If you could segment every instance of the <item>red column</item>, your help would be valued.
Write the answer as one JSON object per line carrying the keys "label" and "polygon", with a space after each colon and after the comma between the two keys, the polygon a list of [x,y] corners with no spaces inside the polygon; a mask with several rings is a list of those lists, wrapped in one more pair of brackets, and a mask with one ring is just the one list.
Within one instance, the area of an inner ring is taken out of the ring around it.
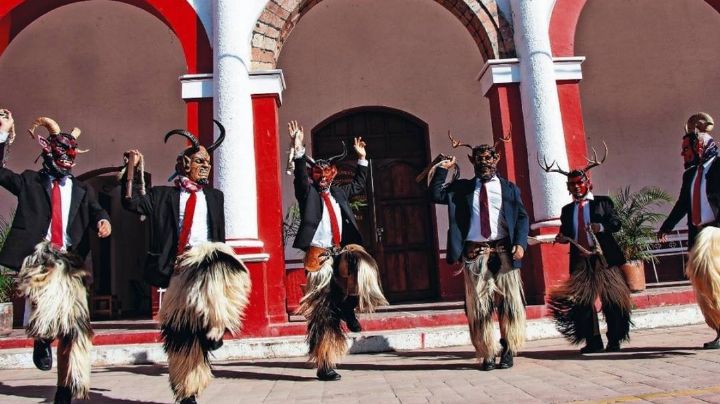
{"label": "red column", "polygon": [[250,304],[246,312],[243,335],[272,335],[270,325],[287,322],[286,297],[284,284],[285,272],[284,250],[281,231],[282,227],[281,173],[280,156],[278,137],[278,97],[276,94],[254,95],[252,99],[253,109],[258,208],[258,235],[260,243],[257,247],[235,248],[239,254],[258,253],[267,257],[264,261],[247,262],[253,283]]}

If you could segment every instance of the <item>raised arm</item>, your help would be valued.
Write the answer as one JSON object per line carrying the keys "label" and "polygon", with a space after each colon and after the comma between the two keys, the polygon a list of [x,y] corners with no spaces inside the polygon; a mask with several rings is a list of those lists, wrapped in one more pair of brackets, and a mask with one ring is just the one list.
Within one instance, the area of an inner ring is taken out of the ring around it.
{"label": "raised arm", "polygon": [[[125,151],[124,157],[127,162],[127,168],[120,180],[121,184],[121,203],[124,209],[140,215],[151,215],[153,211],[152,192],[146,194],[145,186],[139,179],[129,184],[128,179],[129,171],[133,170],[140,165],[143,160],[143,156],[137,149]],[[128,188],[131,188],[131,192],[128,194]]]}
{"label": "raised arm", "polygon": [[306,165],[306,160],[305,149],[303,145],[304,134],[303,129],[295,120],[288,123],[288,131],[291,141],[290,156],[293,160],[294,188],[296,200],[301,204],[303,204],[311,186]]}
{"label": "raised arm", "polygon": [[6,159],[7,148],[14,138],[14,121],[11,112],[6,109],[0,109],[0,185],[15,195],[19,195],[22,185],[22,181],[21,176],[8,169],[4,168],[4,163]]}
{"label": "raised arm", "polygon": [[448,204],[448,188],[444,186],[449,169],[453,167],[456,163],[456,158],[452,157],[450,160],[446,160],[439,164],[432,176],[428,190],[428,196],[430,197],[431,201],[437,204]]}

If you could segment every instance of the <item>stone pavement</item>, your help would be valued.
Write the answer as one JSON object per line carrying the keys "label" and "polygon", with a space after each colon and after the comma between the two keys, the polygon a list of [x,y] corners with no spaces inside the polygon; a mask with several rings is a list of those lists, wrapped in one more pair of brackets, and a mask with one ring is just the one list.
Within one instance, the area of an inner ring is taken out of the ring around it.
{"label": "stone pavement", "polygon": [[[339,369],[344,378],[338,382],[318,382],[302,358],[250,360],[215,363],[214,372],[216,378],[200,398],[200,403],[222,404],[227,403],[450,403],[517,402],[526,403],[583,401],[596,402],[720,402],[720,352],[699,349],[703,342],[712,339],[714,333],[705,325],[633,331],[631,342],[619,353],[579,355],[576,348],[559,339],[530,341],[512,370],[478,371],[470,346],[348,356]],[[91,402],[112,404],[129,403],[172,403],[164,365],[134,365],[93,368]],[[0,370],[0,403],[37,403],[53,396],[55,371],[22,370]]]}

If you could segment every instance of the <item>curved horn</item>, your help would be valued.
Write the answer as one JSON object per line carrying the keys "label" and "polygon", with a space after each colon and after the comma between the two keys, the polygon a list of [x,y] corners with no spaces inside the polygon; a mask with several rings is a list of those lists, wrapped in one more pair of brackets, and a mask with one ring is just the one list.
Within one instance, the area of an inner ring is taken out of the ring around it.
{"label": "curved horn", "polygon": [[225,137],[225,133],[226,133],[224,126],[218,121],[214,119],[213,118],[213,122],[219,127],[220,133],[217,139],[213,144],[206,148],[207,152],[209,153],[211,152],[219,146],[223,141]]}
{"label": "curved horn", "polygon": [[341,154],[331,157],[327,159],[328,163],[333,164],[337,161],[341,160],[347,156],[347,149],[346,145],[344,141],[341,141],[343,148],[343,150]]}
{"label": "curved horn", "polygon": [[180,129],[176,129],[167,133],[164,138],[164,142],[167,143],[167,140],[173,135],[179,135],[184,137],[190,141],[192,145],[191,147],[196,150],[200,148],[200,145],[197,139],[193,134],[188,131]]}
{"label": "curved horn", "polygon": [[35,129],[40,126],[45,127],[48,131],[50,135],[58,135],[60,132],[60,128],[58,124],[53,119],[46,117],[38,117],[33,123],[31,127],[28,131],[30,135],[34,140],[36,136],[34,133]]}
{"label": "curved horn", "polygon": [[74,127],[71,132],[70,134],[73,138],[77,139],[80,135],[81,134],[81,130],[79,128],[75,127]]}

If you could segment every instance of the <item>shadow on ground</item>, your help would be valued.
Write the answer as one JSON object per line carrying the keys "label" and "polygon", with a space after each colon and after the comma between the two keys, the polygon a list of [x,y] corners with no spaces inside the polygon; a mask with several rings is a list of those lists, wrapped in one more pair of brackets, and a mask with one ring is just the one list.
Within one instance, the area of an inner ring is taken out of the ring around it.
{"label": "shadow on ground", "polygon": [[585,355],[579,353],[579,349],[567,350],[558,350],[530,351],[520,352],[518,356],[523,357],[540,360],[616,360],[664,358],[678,356],[686,356],[695,355],[695,352],[686,352],[698,350],[698,347],[631,347],[623,348],[620,352],[606,353],[601,353]]}
{"label": "shadow on ground", "polygon": [[[49,403],[53,401],[56,388],[55,386],[43,386],[39,385],[33,386],[8,386],[0,381],[0,396],[12,396],[43,400],[42,403]],[[73,400],[73,403],[92,403],[115,404],[163,404],[152,401],[146,401],[119,399],[106,396],[95,389],[91,389],[89,400]]]}

